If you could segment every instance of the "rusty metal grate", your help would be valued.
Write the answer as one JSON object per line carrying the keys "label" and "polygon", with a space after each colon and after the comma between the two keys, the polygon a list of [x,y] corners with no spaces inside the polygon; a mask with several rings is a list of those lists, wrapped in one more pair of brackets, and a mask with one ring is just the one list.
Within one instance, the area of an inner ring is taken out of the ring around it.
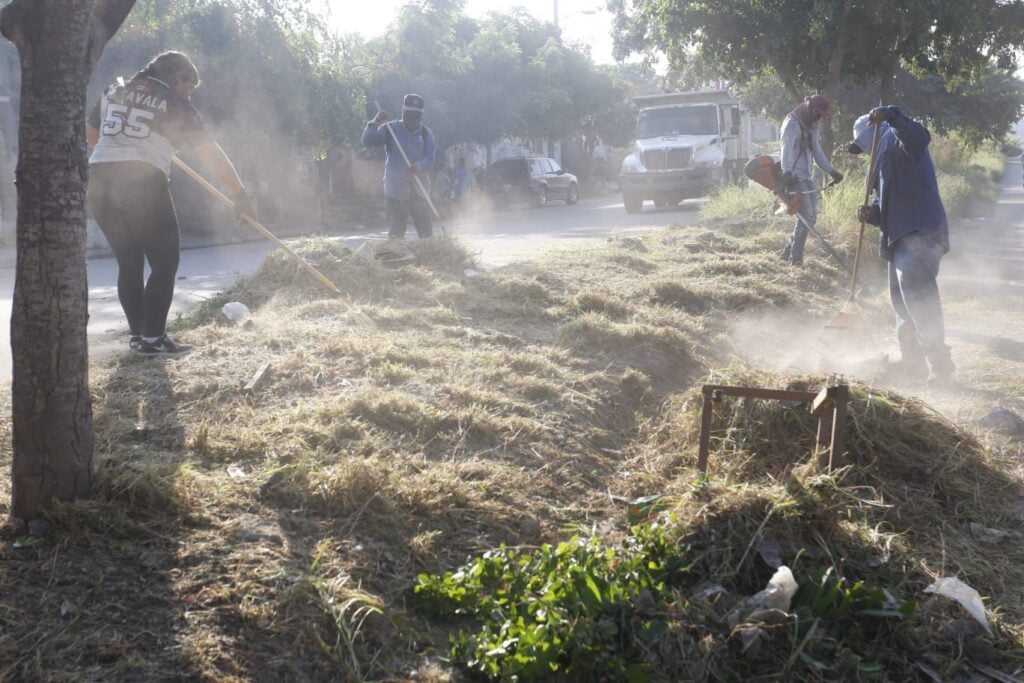
{"label": "rusty metal grate", "polygon": [[851,397],[848,385],[831,383],[818,393],[799,391],[713,385],[705,385],[702,389],[703,399],[697,468],[703,473],[707,472],[710,450],[711,431],[714,406],[728,396],[734,397],[807,403],[811,404],[810,411],[819,420],[817,436],[818,467],[830,472],[843,466],[847,407]]}

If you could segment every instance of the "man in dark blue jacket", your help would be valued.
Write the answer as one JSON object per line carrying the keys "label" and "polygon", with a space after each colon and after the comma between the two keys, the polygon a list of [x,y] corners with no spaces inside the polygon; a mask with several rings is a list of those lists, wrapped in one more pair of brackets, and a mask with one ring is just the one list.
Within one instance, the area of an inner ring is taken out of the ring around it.
{"label": "man in dark blue jacket", "polygon": [[937,280],[941,258],[949,249],[947,217],[940,197],[933,163],[928,150],[930,135],[927,129],[894,106],[878,107],[856,121],[854,128],[855,139],[848,151],[855,153],[870,151],[875,126],[880,126],[876,177],[874,181],[875,199],[872,205],[859,207],[858,218],[879,227],[881,232],[880,251],[888,264],[891,303],[897,319],[897,333],[901,354],[901,370],[908,379],[920,379],[927,373],[929,383],[942,384],[948,381],[954,370],[949,348],[945,343],[943,315]]}
{"label": "man in dark blue jacket", "polygon": [[[435,139],[431,130],[422,124],[424,101],[420,95],[408,94],[403,99],[402,118],[389,122],[387,112],[380,111],[367,125],[362,134],[362,144],[367,147],[384,146],[386,150],[384,185],[386,201],[386,215],[390,238],[404,239],[410,214],[420,239],[432,237],[431,213],[426,197],[422,196],[411,176],[416,175],[428,196],[430,189],[429,174],[435,163]],[[402,147],[411,164],[408,168],[398,146]]]}

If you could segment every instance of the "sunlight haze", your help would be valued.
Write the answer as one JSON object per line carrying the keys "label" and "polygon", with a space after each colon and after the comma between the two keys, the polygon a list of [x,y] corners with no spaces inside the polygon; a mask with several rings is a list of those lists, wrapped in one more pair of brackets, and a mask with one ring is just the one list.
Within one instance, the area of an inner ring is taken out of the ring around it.
{"label": "sunlight haze", "polygon": [[[566,40],[571,43],[588,45],[595,63],[613,63],[611,34],[612,16],[606,11],[604,0],[558,0],[559,22]],[[373,3],[353,3],[336,0],[317,0],[310,5],[320,8],[329,18],[329,24],[342,33],[357,33],[366,37],[375,37],[381,35],[395,18],[400,7],[407,4],[407,0],[379,0]],[[473,17],[482,17],[492,11],[507,11],[515,7],[522,7],[539,19],[552,22],[554,14],[554,0],[467,0],[465,7],[466,14]]]}

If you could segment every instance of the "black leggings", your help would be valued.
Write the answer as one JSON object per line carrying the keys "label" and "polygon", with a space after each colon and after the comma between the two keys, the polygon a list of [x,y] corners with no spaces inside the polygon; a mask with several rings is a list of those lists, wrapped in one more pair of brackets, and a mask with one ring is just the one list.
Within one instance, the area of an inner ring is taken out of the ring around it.
{"label": "black leggings", "polygon": [[[146,162],[126,161],[91,165],[88,193],[89,208],[111,247],[118,263],[118,295],[132,335],[155,337],[165,334],[166,321],[173,295],[176,274],[179,262],[179,229],[167,176],[160,170]],[[151,271],[147,282],[144,278],[146,260]]]}

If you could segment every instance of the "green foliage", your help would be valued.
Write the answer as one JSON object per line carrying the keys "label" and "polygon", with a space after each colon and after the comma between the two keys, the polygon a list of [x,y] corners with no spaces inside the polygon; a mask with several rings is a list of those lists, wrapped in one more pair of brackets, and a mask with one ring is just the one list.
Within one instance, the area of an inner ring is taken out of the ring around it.
{"label": "green foliage", "polygon": [[612,0],[609,6],[615,14],[617,55],[665,53],[677,78],[689,85],[715,77],[728,79],[747,92],[745,98],[754,108],[780,117],[807,93],[818,91],[835,98],[846,90],[860,103],[849,108],[847,115],[876,106],[880,96],[888,101],[914,100],[918,116],[939,119],[936,130],[970,130],[976,139],[998,139],[1022,113],[1020,82],[1012,76],[1024,38],[1024,4],[987,0],[965,3],[937,3],[925,0],[895,4],[875,0],[863,2],[804,0],[783,3],[755,0],[721,3],[690,2],[686,0]]}
{"label": "green foliage", "polygon": [[186,50],[197,64],[203,83],[193,97],[233,159],[267,161],[301,149],[321,154],[334,145],[358,146],[362,128],[373,113],[374,100],[396,114],[404,93],[419,92],[427,99],[427,124],[433,129],[442,148],[462,142],[494,143],[504,137],[554,138],[577,131],[585,125],[608,137],[632,119],[625,81],[617,69],[595,66],[583,48],[565,45],[557,28],[518,10],[477,20],[466,17],[460,0],[434,0],[402,6],[385,35],[368,41],[357,37],[334,35],[319,17],[298,0],[140,0],[125,25],[103,56],[90,91],[94,99],[116,76],[130,76],[163,49]]}
{"label": "green foliage", "polygon": [[664,611],[671,582],[685,572],[680,555],[666,538],[661,525],[637,526],[621,550],[609,548],[597,541],[574,538],[555,547],[546,544],[530,554],[502,547],[470,561],[456,572],[437,576],[420,575],[413,590],[431,608],[443,616],[471,616],[480,628],[474,633],[462,631],[452,636],[452,658],[473,672],[496,678],[533,679],[557,675],[585,679],[646,680],[647,668],[639,654],[667,633],[669,615]]}
{"label": "green foliage", "polygon": [[818,572],[798,590],[793,602],[793,611],[822,621],[836,623],[858,621],[869,625],[871,619],[903,619],[911,616],[916,612],[917,604],[912,601],[899,603],[881,588],[868,586],[861,581],[852,583],[841,577],[834,576],[832,567]]}
{"label": "green foliage", "polygon": [[517,136],[535,139],[552,139],[578,131],[583,125],[592,126],[599,135],[610,137],[631,117],[626,84],[616,69],[598,68],[581,48],[565,45],[556,26],[538,21],[523,10],[492,14],[481,21],[468,19],[456,8],[429,3],[405,6],[387,34],[362,46],[362,62],[369,65],[367,89],[370,101],[379,100],[384,108],[397,107],[404,92],[418,91],[428,99],[428,123],[444,146],[465,142],[491,144],[505,137]]}
{"label": "green foliage", "polygon": [[[673,523],[634,526],[621,549],[576,537],[555,547],[546,544],[529,553],[502,547],[470,560],[456,571],[437,576],[419,575],[413,588],[424,609],[444,618],[458,618],[463,627],[449,637],[452,660],[471,673],[499,680],[678,680],[689,658],[734,658],[727,643],[737,632],[722,619],[723,611],[707,612],[708,604],[692,597],[687,589],[710,577],[696,577],[683,549],[673,538]],[[841,664],[829,649],[805,642],[817,631],[853,650],[874,651],[870,644],[892,636],[894,626],[915,614],[916,603],[900,601],[881,588],[835,576],[831,567],[801,578],[785,628],[774,636],[772,660],[801,660],[812,671]],[[730,619],[742,619],[752,608],[743,599],[722,601],[715,610],[730,610]],[[733,661],[733,673],[757,670],[757,659],[750,659],[748,670],[743,660]],[[858,658],[861,672],[874,671],[882,665]],[[754,618],[745,628],[762,628]]]}
{"label": "green foliage", "polygon": [[742,187],[730,185],[718,188],[700,209],[701,218],[707,220],[723,220],[745,218],[762,219],[772,214],[776,205],[776,200],[774,195],[763,187],[752,182],[748,186]]}

